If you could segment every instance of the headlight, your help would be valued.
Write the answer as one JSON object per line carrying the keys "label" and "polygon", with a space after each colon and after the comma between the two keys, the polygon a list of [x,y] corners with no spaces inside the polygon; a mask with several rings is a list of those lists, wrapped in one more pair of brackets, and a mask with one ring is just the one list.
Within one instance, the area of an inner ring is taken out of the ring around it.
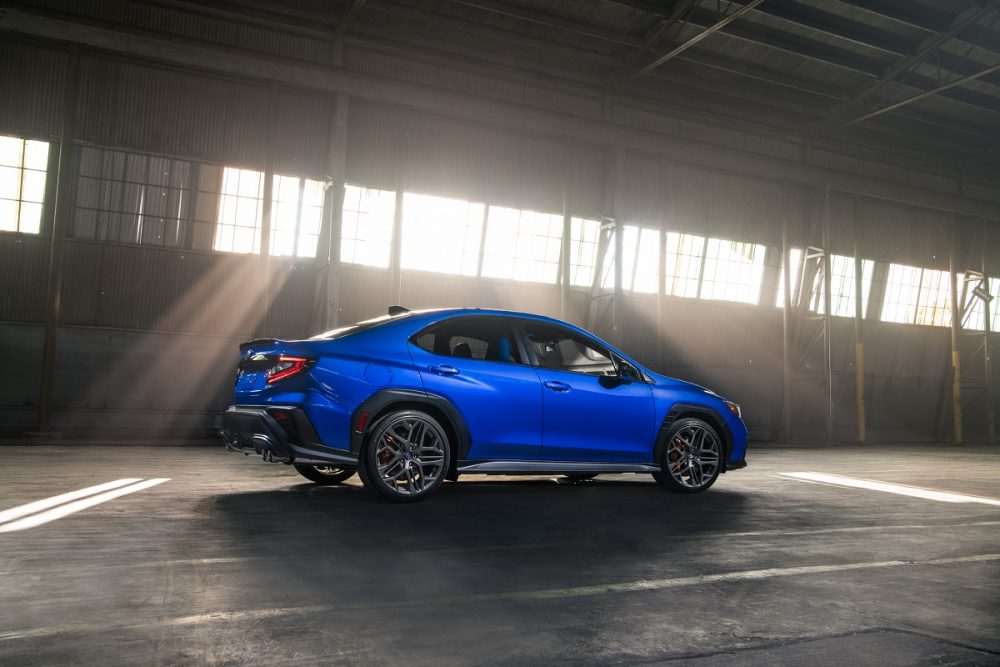
{"label": "headlight", "polygon": [[740,405],[730,401],[724,401],[729,408],[737,417],[741,417],[741,409]]}

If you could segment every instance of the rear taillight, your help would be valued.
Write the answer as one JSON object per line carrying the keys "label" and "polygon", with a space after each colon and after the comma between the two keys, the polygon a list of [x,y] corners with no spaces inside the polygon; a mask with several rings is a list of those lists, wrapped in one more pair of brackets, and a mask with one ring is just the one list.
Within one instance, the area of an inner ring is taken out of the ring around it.
{"label": "rear taillight", "polygon": [[281,355],[277,358],[277,363],[268,370],[266,383],[271,384],[276,382],[301,373],[307,369],[311,363],[311,360],[304,357]]}

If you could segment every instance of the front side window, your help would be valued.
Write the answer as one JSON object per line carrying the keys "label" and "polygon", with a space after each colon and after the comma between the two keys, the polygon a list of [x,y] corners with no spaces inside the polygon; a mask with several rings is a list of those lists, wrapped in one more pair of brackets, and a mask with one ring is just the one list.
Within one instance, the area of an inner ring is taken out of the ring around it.
{"label": "front side window", "polygon": [[41,228],[42,209],[44,197],[49,146],[48,142],[27,140],[8,136],[0,136],[0,231],[8,231],[38,234]]}
{"label": "front side window", "polygon": [[431,353],[443,356],[506,363],[523,363],[509,323],[501,318],[471,317],[460,317],[443,322],[428,329],[413,338],[413,343]]}
{"label": "front side window", "polygon": [[540,367],[548,369],[597,375],[616,375],[617,371],[610,352],[601,347],[594,341],[578,333],[562,327],[539,322],[526,322],[523,327]]}

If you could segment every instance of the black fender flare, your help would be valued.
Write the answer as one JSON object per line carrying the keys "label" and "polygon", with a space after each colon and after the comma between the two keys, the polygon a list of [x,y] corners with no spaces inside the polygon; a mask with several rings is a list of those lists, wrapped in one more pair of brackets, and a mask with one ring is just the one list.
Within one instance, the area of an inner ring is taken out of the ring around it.
{"label": "black fender flare", "polygon": [[[443,417],[446,422],[443,426],[451,429],[455,442],[453,456],[457,460],[466,459],[471,445],[471,437],[463,417],[458,409],[450,400],[443,396],[416,389],[382,389],[373,394],[359,405],[352,413],[350,431],[350,449],[354,454],[359,454],[365,438],[375,424],[388,409],[397,405],[417,408],[422,407],[429,408],[432,416]],[[359,421],[364,412],[369,414],[362,429],[358,428]]]}
{"label": "black fender flare", "polygon": [[722,459],[721,472],[726,472],[733,445],[733,435],[725,421],[717,411],[702,405],[678,403],[671,406],[661,425],[655,441],[653,454],[655,463],[659,464],[670,428],[677,419],[690,416],[702,418],[715,428],[722,440],[724,455]]}

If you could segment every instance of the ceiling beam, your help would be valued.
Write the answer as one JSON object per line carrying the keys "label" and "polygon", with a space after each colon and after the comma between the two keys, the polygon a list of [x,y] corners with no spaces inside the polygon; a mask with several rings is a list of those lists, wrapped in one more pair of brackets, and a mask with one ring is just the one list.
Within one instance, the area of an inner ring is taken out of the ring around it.
{"label": "ceiling beam", "polygon": [[653,71],[681,53],[701,42],[706,38],[722,29],[740,17],[746,14],[765,1],[763,0],[750,0],[750,2],[727,14],[709,26],[705,27],[702,31],[669,50],[646,65],[629,74],[629,78],[633,79]]}
{"label": "ceiling beam", "polygon": [[[1000,5],[1000,0],[994,0],[980,5],[973,5],[961,13],[940,33],[930,35],[918,45],[910,55],[898,60],[887,68],[880,77],[862,85],[851,95],[851,99],[831,109],[826,119],[812,127],[810,131],[813,136],[845,124],[851,124],[864,119],[850,120],[851,116],[856,114],[856,110],[877,93],[896,81],[899,76],[922,63],[937,49],[967,27]],[[979,73],[974,79],[986,75]]]}

